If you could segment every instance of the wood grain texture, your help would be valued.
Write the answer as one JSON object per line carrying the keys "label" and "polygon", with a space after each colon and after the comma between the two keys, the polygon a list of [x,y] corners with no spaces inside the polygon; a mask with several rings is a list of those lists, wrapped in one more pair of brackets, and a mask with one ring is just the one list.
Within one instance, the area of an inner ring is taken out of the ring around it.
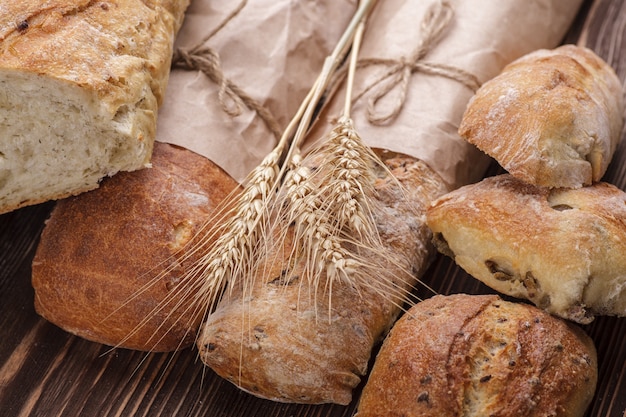
{"label": "wood grain texture", "polygon": [[[287,417],[351,417],[354,413],[359,396],[347,407],[333,405],[309,406],[276,403],[259,399],[242,392],[201,365],[194,348],[168,354],[150,354],[120,349],[115,350],[71,336],[37,316],[33,308],[33,293],[30,283],[30,265],[44,223],[54,203],[37,205],[0,216],[0,416],[138,416]],[[585,328],[596,344],[599,361],[599,379],[597,393],[588,413],[588,417],[623,417],[626,410],[626,319],[600,317]],[[613,66],[621,79],[626,81],[626,2],[619,0],[588,0],[564,42],[580,42],[593,49]],[[464,292],[472,294],[491,293],[490,289],[467,275],[446,258],[439,257],[424,278],[425,282],[440,293],[445,294]],[[623,141],[605,177],[608,181],[626,190],[626,142]],[[488,175],[500,172],[500,168],[494,164]],[[418,296],[431,296],[424,290],[417,290]]]}

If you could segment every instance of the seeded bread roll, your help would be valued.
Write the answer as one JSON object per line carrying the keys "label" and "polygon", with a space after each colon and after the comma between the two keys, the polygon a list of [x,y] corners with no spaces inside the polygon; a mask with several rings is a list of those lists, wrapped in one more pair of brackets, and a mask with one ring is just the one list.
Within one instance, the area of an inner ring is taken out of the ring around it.
{"label": "seeded bread roll", "polygon": [[189,0],[156,0],[148,2],[139,0],[101,1],[75,0],[12,0],[3,2],[0,13],[0,119],[3,128],[0,143],[0,213],[52,199],[57,199],[96,188],[100,179],[120,171],[131,171],[146,167],[149,163],[155,137],[157,111],[168,80],[174,37],[180,26]]}
{"label": "seeded bread roll", "polygon": [[[198,260],[197,255],[181,261],[179,250],[189,243],[217,206],[237,185],[231,177],[207,159],[185,149],[156,142],[152,168],[130,173],[125,172],[104,180],[101,187],[97,190],[59,201],[45,227],[32,265],[32,282],[35,292],[35,308],[40,315],[64,330],[90,340],[109,345],[142,350],[171,351],[193,343],[201,318],[200,312],[188,310],[193,297],[184,297],[176,289],[185,282],[180,279],[189,264]],[[159,277],[154,271],[168,271]]]}
{"label": "seeded bread roll", "polygon": [[511,174],[529,183],[542,186],[577,188],[600,180],[605,172],[619,141],[623,122],[624,103],[621,83],[612,68],[589,49],[572,45],[565,45],[553,50],[539,50],[523,57],[505,67],[501,74],[484,84],[469,103],[459,128],[460,135],[496,160]]}
{"label": "seeded bread roll", "polygon": [[626,316],[626,202],[626,193],[614,186],[603,182],[577,189],[549,189],[529,185],[506,173],[458,189],[438,199],[427,211],[427,223],[433,232],[435,243],[440,251],[450,256],[467,272],[494,289],[504,294],[527,299],[551,313],[581,323],[589,323],[595,315],[611,315]]}
{"label": "seeded bread roll", "polygon": [[435,296],[414,306],[396,324],[382,345],[367,383],[364,388],[356,417],[400,416],[409,417],[425,416],[452,417],[516,416],[535,417],[545,416],[566,417],[583,416],[594,394],[597,378],[597,361],[595,348],[590,338],[580,329],[529,305],[507,302],[494,295],[477,296],[458,294],[449,296]]}

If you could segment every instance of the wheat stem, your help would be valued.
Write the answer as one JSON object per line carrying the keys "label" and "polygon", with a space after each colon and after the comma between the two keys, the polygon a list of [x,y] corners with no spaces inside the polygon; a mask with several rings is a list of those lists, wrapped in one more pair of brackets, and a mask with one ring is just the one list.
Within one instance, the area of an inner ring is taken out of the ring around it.
{"label": "wheat stem", "polygon": [[346,90],[344,106],[344,116],[349,118],[351,114],[351,108],[355,75],[358,62],[358,53],[359,53],[366,22],[365,23],[365,17],[359,24],[356,29],[352,45],[352,50],[351,52],[346,85]]}

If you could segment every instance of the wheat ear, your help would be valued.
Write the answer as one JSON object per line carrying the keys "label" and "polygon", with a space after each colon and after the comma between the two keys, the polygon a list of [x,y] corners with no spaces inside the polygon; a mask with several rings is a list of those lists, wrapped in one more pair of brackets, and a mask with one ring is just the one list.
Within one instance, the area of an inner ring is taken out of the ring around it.
{"label": "wheat ear", "polygon": [[372,203],[376,200],[372,198],[376,193],[374,188],[375,176],[372,166],[382,164],[369,148],[362,141],[354,127],[352,120],[343,116],[330,134],[326,145],[322,151],[322,163],[324,167],[324,174],[320,180],[319,194],[333,196],[331,209],[335,216],[339,229],[348,228],[355,237],[372,244],[379,244],[379,239],[374,219]]}
{"label": "wheat ear", "polygon": [[354,260],[343,246],[339,233],[340,227],[333,217],[333,210],[317,191],[311,177],[311,168],[302,165],[301,157],[298,152],[292,158],[288,175],[284,186],[285,190],[285,195],[289,209],[285,220],[286,224],[295,224],[294,254],[305,259],[305,275],[309,284],[314,288],[318,288],[321,276],[325,272],[330,288],[335,281],[349,281],[358,263]]}
{"label": "wheat ear", "polygon": [[227,282],[231,289],[236,282],[235,277],[246,275],[254,264],[257,256],[256,250],[267,221],[267,208],[279,174],[280,149],[276,149],[267,155],[261,163],[252,171],[246,184],[234,208],[234,215],[226,222],[221,225],[222,232],[212,248],[205,254],[191,272],[203,277],[203,283],[200,292],[208,296],[206,304],[212,307],[221,289],[226,287]]}

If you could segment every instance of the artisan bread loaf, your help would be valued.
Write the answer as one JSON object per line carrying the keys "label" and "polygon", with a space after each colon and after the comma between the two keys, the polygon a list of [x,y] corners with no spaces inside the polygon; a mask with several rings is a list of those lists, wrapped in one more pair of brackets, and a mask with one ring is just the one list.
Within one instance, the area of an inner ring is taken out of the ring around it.
{"label": "artisan bread loaf", "polygon": [[136,170],[149,165],[155,135],[157,110],[163,96],[169,73],[174,37],[181,24],[189,0],[124,0],[118,1],[56,0],[44,2],[37,0],[4,1],[0,11],[0,138],[0,214],[23,206],[71,195],[96,188],[100,179],[120,171]]}
{"label": "artisan bread loaf", "polygon": [[470,101],[463,116],[459,129],[460,135],[496,160],[511,174],[531,184],[549,187],[581,187],[601,179],[615,151],[622,130],[624,106],[622,86],[613,69],[589,49],[572,45],[565,45],[553,50],[539,50],[522,57],[505,67],[500,75],[485,83]]}
{"label": "artisan bread loaf", "polygon": [[486,416],[565,417],[583,416],[594,394],[597,378],[596,351],[591,339],[579,328],[529,305],[503,301],[497,295],[458,295],[435,296],[412,307],[395,325],[381,347],[359,403],[357,417],[402,416],[406,417],[427,416],[447,417],[452,416],[482,417]]}
{"label": "artisan bread loaf", "polygon": [[188,266],[197,261],[197,253],[183,258],[181,250],[195,241],[194,237],[219,204],[238,185],[231,177],[207,159],[188,150],[156,142],[152,168],[134,172],[125,172],[104,180],[99,189],[57,202],[43,232],[32,265],[32,283],[35,293],[35,309],[41,316],[69,332],[90,340],[109,345],[141,350],[168,351],[187,346],[195,339],[203,312],[190,309],[192,297],[176,289],[187,284],[182,278]]}
{"label": "artisan bread loaf", "polygon": [[440,251],[452,257],[456,263],[470,274],[501,293],[527,299],[551,313],[581,323],[589,323],[595,315],[626,315],[626,193],[612,185],[603,182],[577,189],[548,189],[527,184],[508,174],[483,179],[478,183],[462,187],[438,199],[427,211],[427,222],[433,233],[435,242]]}
{"label": "artisan bread loaf", "polygon": [[[429,243],[431,235],[424,222],[424,211],[433,199],[447,192],[442,179],[423,162],[407,156],[385,152],[382,157],[396,179],[390,176],[388,170],[378,169],[375,187],[381,207],[376,212],[376,224],[382,240],[395,256],[380,261],[377,275],[363,277],[371,283],[354,286],[344,282],[335,282],[330,288],[322,276],[318,285],[308,286],[307,273],[301,261],[291,271],[289,256],[294,244],[288,238],[283,246],[266,255],[258,265],[252,289],[239,282],[220,302],[203,326],[197,343],[201,360],[217,373],[242,389],[260,397],[282,402],[349,404],[353,391],[367,372],[372,350],[397,319],[404,292],[411,289],[430,262],[435,251]],[[289,236],[293,236],[293,226],[288,229]]]}

